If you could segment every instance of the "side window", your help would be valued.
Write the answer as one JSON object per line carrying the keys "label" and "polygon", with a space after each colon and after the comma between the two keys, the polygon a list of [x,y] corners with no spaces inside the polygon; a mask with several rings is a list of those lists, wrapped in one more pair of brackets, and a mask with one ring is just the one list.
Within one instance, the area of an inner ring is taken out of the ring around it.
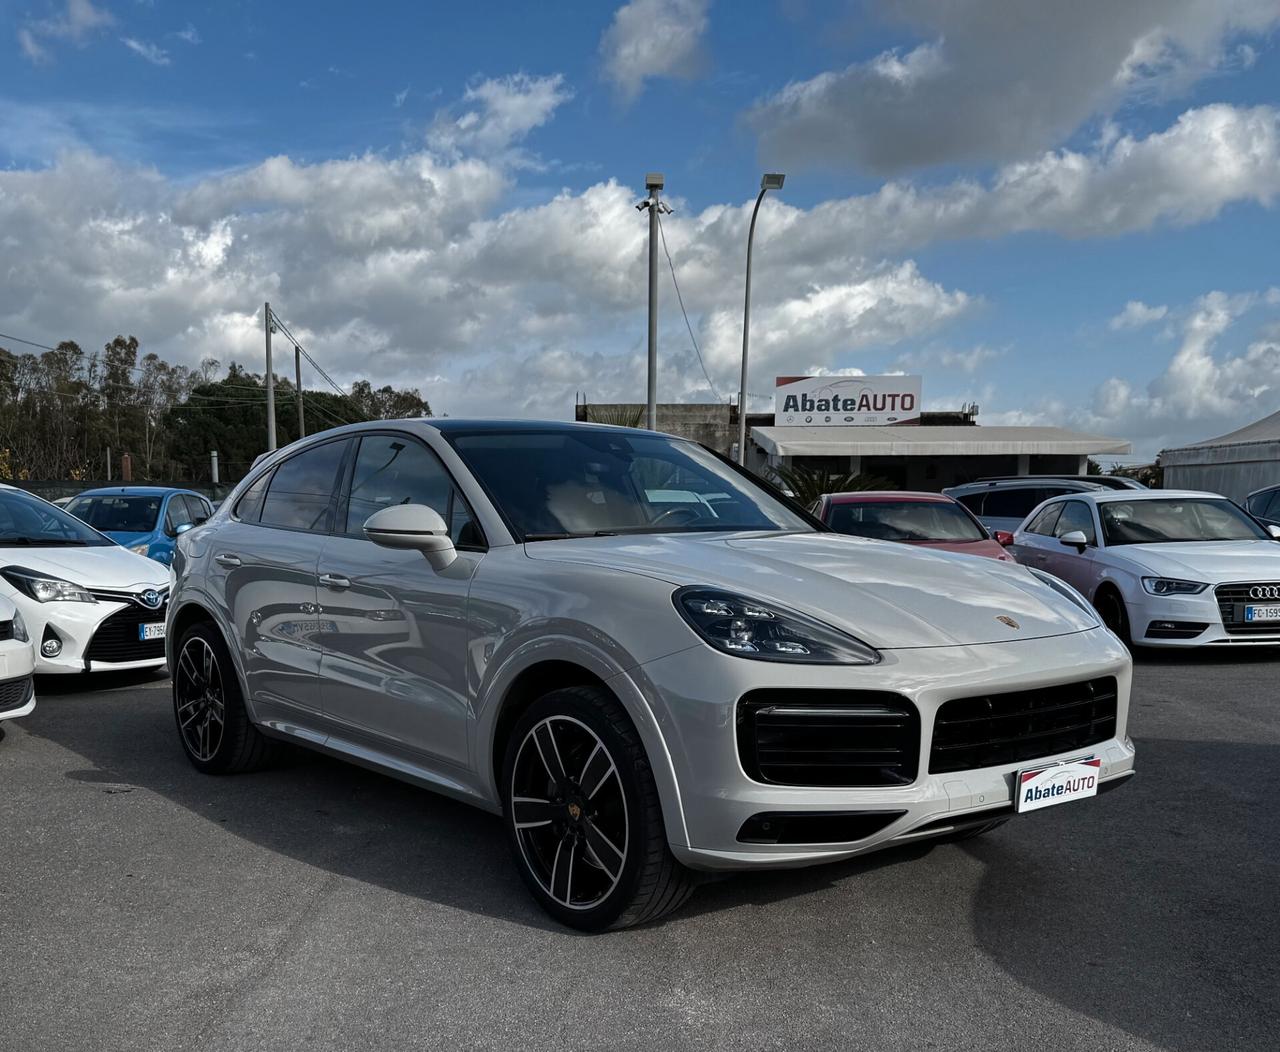
{"label": "side window", "polygon": [[345,533],[360,536],[364,522],[377,511],[396,504],[421,504],[436,510],[449,527],[455,545],[474,546],[482,542],[466,502],[456,490],[443,466],[433,452],[415,439],[405,435],[371,435],[361,440],[353,471],[346,513]]}
{"label": "side window", "polygon": [[267,472],[254,482],[239,499],[233,511],[236,518],[246,522],[257,522],[261,511],[264,496],[272,473]]}
{"label": "side window", "polygon": [[1053,495],[1040,487],[1024,487],[993,490],[987,493],[983,514],[989,517],[1017,518],[1022,519],[1044,500]]}
{"label": "side window", "polygon": [[349,442],[333,441],[309,449],[290,458],[277,467],[268,486],[259,521],[265,525],[328,533],[333,527],[333,499],[336,477]]}
{"label": "side window", "polygon": [[1077,531],[1083,532],[1089,544],[1096,544],[1096,532],[1094,526],[1092,513],[1087,505],[1081,501],[1068,501],[1063,503],[1063,510],[1054,529],[1055,537],[1061,537],[1070,532]]}
{"label": "side window", "polygon": [[195,520],[191,515],[184,496],[176,493],[169,498],[166,514],[166,527],[171,531],[182,525],[193,524]]}
{"label": "side window", "polygon": [[1265,518],[1280,520],[1280,488],[1270,493],[1270,500],[1261,513]]}
{"label": "side window", "polygon": [[977,516],[983,514],[983,498],[986,494],[980,493],[961,495],[957,500]]}
{"label": "side window", "polygon": [[1027,527],[1027,532],[1048,536],[1053,536],[1054,527],[1063,509],[1063,505],[1059,503],[1050,505],[1037,514]]}
{"label": "side window", "polygon": [[210,513],[206,502],[201,498],[185,493],[181,498],[185,504],[189,521],[196,525],[201,524],[209,518]]}

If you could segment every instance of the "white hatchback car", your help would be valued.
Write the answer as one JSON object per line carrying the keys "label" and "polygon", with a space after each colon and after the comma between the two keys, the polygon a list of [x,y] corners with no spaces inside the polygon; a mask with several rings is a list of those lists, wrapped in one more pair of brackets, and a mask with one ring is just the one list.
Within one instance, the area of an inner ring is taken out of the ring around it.
{"label": "white hatchback car", "polygon": [[26,716],[35,709],[35,699],[33,685],[33,650],[23,617],[12,603],[0,596],[0,721]]}
{"label": "white hatchback car", "polygon": [[132,552],[47,501],[17,488],[0,485],[0,597],[13,603],[22,615],[35,648],[35,671],[40,674],[157,668],[165,665],[164,630],[169,585],[167,567]]}
{"label": "white hatchback car", "polygon": [[1199,491],[1125,491],[1066,494],[1040,504],[1016,532],[1012,549],[1020,563],[1048,572],[1070,584],[1095,606],[1108,626],[1125,641],[1146,646],[1184,646],[1280,643],[1280,546],[1274,535],[1225,497]]}

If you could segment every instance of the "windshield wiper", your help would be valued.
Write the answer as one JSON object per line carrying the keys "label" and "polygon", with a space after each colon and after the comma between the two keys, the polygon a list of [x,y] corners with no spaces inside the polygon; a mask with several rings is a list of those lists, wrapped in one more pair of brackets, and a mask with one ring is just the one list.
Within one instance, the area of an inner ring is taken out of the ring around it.
{"label": "windshield wiper", "polygon": [[27,536],[0,537],[0,545],[47,547],[62,546],[84,546],[89,542],[60,538],[34,538]]}
{"label": "windshield wiper", "polygon": [[580,534],[577,535],[566,532],[549,532],[545,533],[526,533],[522,539],[526,542],[531,542],[555,540],[570,539],[576,536],[583,536]]}

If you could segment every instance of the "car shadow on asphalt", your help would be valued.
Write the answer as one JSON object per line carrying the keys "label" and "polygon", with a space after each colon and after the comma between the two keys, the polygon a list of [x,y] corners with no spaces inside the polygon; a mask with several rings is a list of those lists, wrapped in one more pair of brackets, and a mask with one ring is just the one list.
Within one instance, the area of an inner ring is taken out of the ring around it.
{"label": "car shadow on asphalt", "polygon": [[[80,707],[102,703],[97,693],[39,710],[26,729],[79,755],[93,766],[66,772],[67,778],[114,792],[148,789],[259,847],[351,879],[368,882],[396,892],[544,930],[572,934],[538,909],[518,877],[500,820],[477,809],[379,773],[300,748],[286,747],[280,762],[268,770],[226,777],[201,775],[190,766],[177,741],[168,705],[127,704],[110,709],[111,734],[101,734],[102,718],[80,719]],[[671,920],[713,913],[748,903],[761,904],[819,892],[858,873],[909,862],[928,852],[928,845],[914,844],[829,866],[711,877]]]}

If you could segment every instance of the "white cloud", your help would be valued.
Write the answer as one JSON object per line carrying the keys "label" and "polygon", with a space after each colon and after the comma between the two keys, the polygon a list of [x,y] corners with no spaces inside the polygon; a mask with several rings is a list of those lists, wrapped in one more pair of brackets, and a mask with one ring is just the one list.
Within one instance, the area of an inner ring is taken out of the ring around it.
{"label": "white cloud", "polygon": [[748,118],[760,134],[760,150],[765,166],[848,165],[883,173],[953,162],[1003,163],[1027,158],[1063,140],[1093,114],[1108,114],[1124,103],[1176,96],[1210,72],[1246,66],[1253,51],[1234,46],[1241,35],[1263,35],[1280,24],[1280,5],[1271,0],[1075,0],[1070,4],[993,0],[984,3],[942,4],[926,0],[898,0],[887,10],[924,39],[914,50],[899,49],[786,86],[759,104]]}
{"label": "white cloud", "polygon": [[[421,385],[437,374],[448,378],[427,392],[440,411],[566,416],[579,389],[596,401],[637,400],[642,393],[647,222],[634,208],[635,190],[610,179],[531,203],[511,204],[522,136],[548,119],[568,92],[558,78],[511,78],[474,85],[450,117],[477,116],[441,147],[395,157],[368,155],[306,165],[283,155],[228,173],[182,182],[82,150],[67,150],[48,169],[0,171],[0,232],[9,262],[0,289],[0,330],[51,342],[72,337],[91,347],[122,331],[135,333],[148,349],[191,364],[208,355],[261,369],[260,303],[269,298],[336,378]],[[1121,137],[1089,154],[1061,152],[1000,172],[986,185],[965,180],[924,190],[904,184],[803,209],[768,198],[757,229],[752,324],[754,390],[768,392],[770,377],[804,368],[847,369],[899,358],[974,309],[974,296],[931,279],[906,255],[938,239],[994,237],[1020,229],[1091,237],[1210,216],[1235,201],[1269,202],[1280,187],[1280,138],[1275,111],[1212,107],[1187,113],[1168,130],[1137,141]],[[722,392],[736,390],[741,338],[741,265],[751,207],[750,200],[679,211],[665,220],[667,238],[709,371]],[[662,398],[705,399],[708,393],[664,272],[661,290]],[[1141,404],[1134,391],[1114,386],[1095,408],[1099,429],[1131,434],[1115,407]],[[990,350],[932,351],[939,366],[975,377]],[[1230,376],[1261,375],[1270,352],[1263,349]],[[51,252],[49,245],[76,245],[76,252]]]}
{"label": "white cloud", "polygon": [[1138,329],[1162,320],[1168,314],[1168,307],[1164,305],[1151,306],[1136,300],[1129,300],[1123,310],[1109,320],[1109,328],[1114,331],[1121,331]]}
{"label": "white cloud", "polygon": [[705,64],[701,42],[709,23],[707,13],[711,0],[633,0],[616,10],[613,20],[601,38],[600,49],[604,77],[612,83],[624,101],[631,102],[639,96],[647,80],[658,77],[688,78],[697,74]]}
{"label": "white cloud", "polygon": [[481,80],[468,86],[459,104],[439,111],[428,133],[428,143],[435,152],[457,156],[465,153],[492,156],[504,153],[534,130],[549,121],[557,109],[572,97],[572,91],[566,86],[562,75],[538,76],[519,73],[511,76]]}
{"label": "white cloud", "polygon": [[90,38],[114,24],[114,17],[106,10],[95,6],[90,0],[66,0],[65,7],[60,14],[44,19],[29,20],[18,29],[17,35],[22,52],[32,63],[44,63],[52,60],[50,44],[58,42],[68,42],[77,46],[84,46]]}
{"label": "white cloud", "polygon": [[393,97],[393,106],[398,109],[402,107],[407,99],[410,92],[410,88],[406,86],[405,88],[395,93]]}
{"label": "white cloud", "polygon": [[122,37],[121,42],[130,50],[152,64],[160,66],[168,66],[171,62],[168,52],[153,43],[143,41],[130,37]]}
{"label": "white cloud", "polygon": [[186,27],[182,30],[175,33],[174,36],[186,43],[192,45],[198,45],[202,42],[202,38],[196,28],[191,23],[187,23]]}

